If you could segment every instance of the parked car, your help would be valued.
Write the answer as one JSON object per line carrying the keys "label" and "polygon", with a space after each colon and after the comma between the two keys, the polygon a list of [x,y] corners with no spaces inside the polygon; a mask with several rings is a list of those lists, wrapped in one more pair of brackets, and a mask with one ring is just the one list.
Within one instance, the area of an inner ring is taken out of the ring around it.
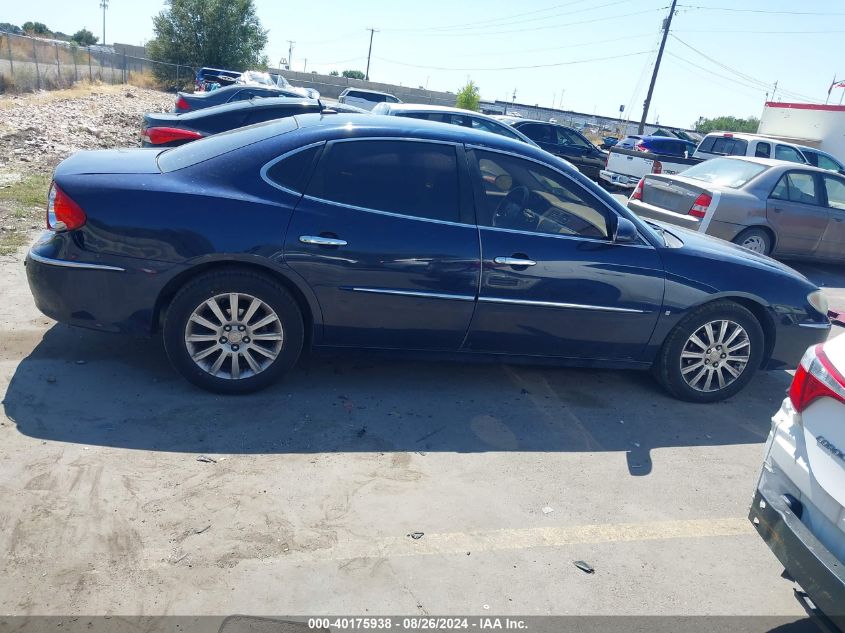
{"label": "parked car", "polygon": [[390,94],[371,90],[352,88],[347,88],[339,94],[338,101],[341,103],[348,104],[368,110],[372,110],[376,104],[385,102],[392,103],[403,103],[398,98]]}
{"label": "parked car", "polygon": [[532,140],[541,148],[572,163],[586,176],[595,181],[599,181],[599,172],[605,165],[607,153],[597,147],[582,134],[573,128],[561,125],[526,119],[520,119],[509,116],[500,116],[496,119],[507,123]]}
{"label": "parked car", "polygon": [[640,216],[663,221],[700,231],[735,243],[755,252],[782,258],[816,259],[837,262],[845,261],[845,178],[829,171],[809,166],[768,159],[729,157],[702,162],[677,175],[651,174],[641,180],[628,202],[628,206]]}
{"label": "parked car", "polygon": [[644,135],[646,136],[634,135],[629,135],[616,144],[616,147],[620,149],[627,149],[661,155],[677,157],[687,157],[691,143],[682,139],[664,136]]}
{"label": "parked car", "polygon": [[763,466],[748,518],[792,578],[803,588],[814,604],[841,629],[845,629],[845,423],[845,335],[841,335],[823,344],[809,348],[795,374],[787,397],[774,417],[766,448]]}
{"label": "parked car", "polygon": [[622,140],[609,150],[606,163],[598,176],[611,188],[619,188],[633,189],[639,182],[642,177],[648,174],[679,174],[702,160],[689,158],[689,147],[693,144],[686,140],[662,136],[648,136],[630,135]]}
{"label": "parked car", "polygon": [[693,153],[693,157],[706,160],[717,157],[728,156],[744,156],[774,159],[804,164],[808,162],[796,145],[775,139],[756,135],[726,132],[708,133],[704,138]]}
{"label": "parked car", "polygon": [[812,165],[820,168],[845,174],[845,167],[840,161],[830,154],[818,149],[806,146],[797,146],[802,153],[808,163]]}
{"label": "parked car", "polygon": [[254,98],[283,97],[302,99],[301,95],[293,91],[281,88],[261,86],[248,86],[237,84],[233,84],[228,86],[209,91],[191,93],[179,92],[175,103],[174,112],[179,114],[233,102],[242,101],[248,101]]}
{"label": "parked car", "polygon": [[276,97],[240,101],[181,114],[165,113],[146,113],[143,118],[141,133],[141,147],[173,147],[212,135],[257,123],[293,116],[298,114],[315,113],[333,114],[339,112],[365,114],[369,116],[369,111],[343,104],[333,104],[331,108],[319,101],[298,98]]}
{"label": "parked car", "polygon": [[620,139],[614,136],[606,136],[601,140],[603,141],[599,148],[607,150],[614,146],[618,143]]}
{"label": "parked car", "polygon": [[739,393],[760,367],[794,366],[807,346],[825,339],[830,326],[820,290],[790,267],[685,229],[664,230],[648,225],[565,162],[531,145],[486,132],[400,117],[307,114],[255,125],[167,150],[133,149],[78,152],[55,168],[48,204],[48,230],[31,248],[26,259],[27,277],[38,308],[60,322],[106,331],[148,335],[161,332],[171,361],[187,380],[213,391],[237,393],[263,388],[293,366],[305,347],[410,350],[460,358],[492,356],[505,359],[650,369],[675,397],[707,403]]}
{"label": "parked car", "polygon": [[[260,71],[247,71],[243,72],[221,69],[204,67],[197,71],[195,79],[195,93],[179,93],[180,96],[187,97],[188,95],[199,96],[205,93],[212,93],[223,88],[234,85],[247,86],[254,88],[276,89],[285,93],[274,96],[297,96],[307,98],[316,99],[320,97],[320,92],[312,88],[296,87],[290,84],[286,78],[281,75],[273,75]],[[223,102],[219,101],[205,105],[216,105]],[[181,111],[178,102],[177,98],[177,111]],[[200,101],[198,107],[203,107]]]}
{"label": "parked car", "polygon": [[412,118],[446,123],[490,132],[537,146],[532,140],[514,128],[498,121],[494,118],[474,111],[444,106],[416,104],[382,102],[375,105],[371,111],[374,114]]}

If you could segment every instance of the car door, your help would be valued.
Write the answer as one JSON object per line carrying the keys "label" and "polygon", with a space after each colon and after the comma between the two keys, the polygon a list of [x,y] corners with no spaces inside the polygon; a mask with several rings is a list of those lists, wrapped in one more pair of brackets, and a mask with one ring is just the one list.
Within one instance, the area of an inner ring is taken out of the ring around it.
{"label": "car door", "polygon": [[285,241],[285,260],[310,286],[319,302],[323,322],[320,343],[335,346],[448,350],[457,350],[463,341],[473,310],[479,281],[480,255],[477,230],[473,222],[471,194],[464,171],[458,170],[463,150],[458,144],[427,141],[376,139],[330,141],[292,218]]}
{"label": "car door", "polygon": [[478,302],[465,345],[467,350],[510,354],[627,360],[639,358],[654,328],[661,307],[664,289],[664,273],[659,254],[644,240],[638,244],[615,244],[612,239],[616,213],[578,180],[538,162],[508,154],[475,148],[468,156],[473,177],[482,254],[482,271]]}
{"label": "car door", "polygon": [[839,177],[824,175],[822,179],[825,186],[825,199],[830,217],[827,227],[823,235],[818,254],[821,258],[841,262],[845,261],[845,179]]}
{"label": "car door", "polygon": [[830,212],[824,205],[820,189],[821,184],[816,173],[800,171],[788,171],[781,178],[772,191],[767,202],[767,219],[776,233],[775,253],[779,255],[803,256],[814,255],[828,226]]}
{"label": "car door", "polygon": [[557,155],[577,165],[584,175],[596,181],[600,170],[604,168],[607,155],[594,146],[587,138],[575,131],[561,126],[554,126],[557,139]]}

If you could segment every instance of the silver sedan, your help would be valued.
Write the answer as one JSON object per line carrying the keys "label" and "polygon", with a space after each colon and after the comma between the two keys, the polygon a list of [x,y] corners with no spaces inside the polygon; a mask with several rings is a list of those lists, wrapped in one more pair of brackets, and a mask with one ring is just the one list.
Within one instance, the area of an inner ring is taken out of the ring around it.
{"label": "silver sedan", "polygon": [[733,242],[758,253],[784,258],[799,258],[838,262],[845,262],[845,177],[823,169],[781,161],[750,157],[727,157],[708,160],[675,175],[649,174],[642,179],[628,201],[628,207],[642,217],[677,225],[705,233]]}

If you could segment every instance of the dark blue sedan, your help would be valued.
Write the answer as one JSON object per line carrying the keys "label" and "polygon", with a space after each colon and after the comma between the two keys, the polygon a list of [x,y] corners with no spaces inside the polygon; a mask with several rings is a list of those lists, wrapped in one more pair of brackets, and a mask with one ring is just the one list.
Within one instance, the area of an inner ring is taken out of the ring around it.
{"label": "dark blue sedan", "polygon": [[161,332],[171,361],[188,380],[207,389],[235,394],[266,386],[295,364],[304,349],[315,347],[405,350],[460,357],[491,356],[501,359],[649,369],[674,396],[698,402],[717,401],[741,390],[759,367],[795,366],[806,347],[826,338],[830,326],[821,292],[798,273],[768,258],[694,232],[648,225],[564,162],[535,147],[500,136],[427,121],[382,116],[306,114],[244,128],[168,150],[142,149],[79,152],[56,167],[49,205],[49,230],[32,246],[26,261],[29,283],[38,307],[49,316],[72,325],[142,335]]}

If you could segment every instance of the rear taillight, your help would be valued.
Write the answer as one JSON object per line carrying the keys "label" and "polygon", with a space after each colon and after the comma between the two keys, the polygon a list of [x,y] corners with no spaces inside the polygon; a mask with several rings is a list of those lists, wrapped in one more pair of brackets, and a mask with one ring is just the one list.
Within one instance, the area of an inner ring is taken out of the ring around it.
{"label": "rear taillight", "polygon": [[640,141],[634,145],[634,149],[638,151],[645,152],[649,152],[649,150],[646,146],[642,141]]}
{"label": "rear taillight", "polygon": [[199,139],[203,137],[200,133],[194,131],[168,127],[149,127],[144,130],[142,134],[150,143],[155,145],[169,143],[175,141],[191,141]]}
{"label": "rear taillight", "polygon": [[637,200],[642,201],[643,188],[644,184],[644,179],[640,179],[634,191],[630,197],[631,200]]}
{"label": "rear taillight", "polygon": [[654,161],[653,162],[652,169],[652,173],[657,174],[661,174],[662,172],[663,167],[661,162],[656,160]]}
{"label": "rear taillight", "polygon": [[53,183],[50,190],[48,198],[47,217],[47,227],[56,231],[77,229],[84,225],[87,219],[86,215],[82,208],[65,193],[57,184]]}
{"label": "rear taillight", "polygon": [[191,108],[190,104],[181,95],[177,98],[175,106],[177,110],[190,110]]}
{"label": "rear taillight", "polygon": [[704,218],[709,207],[712,202],[712,196],[707,193],[701,193],[696,199],[689,210],[688,215],[700,218]]}
{"label": "rear taillight", "polygon": [[789,390],[789,397],[797,412],[801,412],[808,408],[811,403],[820,398],[829,397],[845,404],[845,378],[836,369],[823,351],[823,343],[807,350],[795,374]]}

